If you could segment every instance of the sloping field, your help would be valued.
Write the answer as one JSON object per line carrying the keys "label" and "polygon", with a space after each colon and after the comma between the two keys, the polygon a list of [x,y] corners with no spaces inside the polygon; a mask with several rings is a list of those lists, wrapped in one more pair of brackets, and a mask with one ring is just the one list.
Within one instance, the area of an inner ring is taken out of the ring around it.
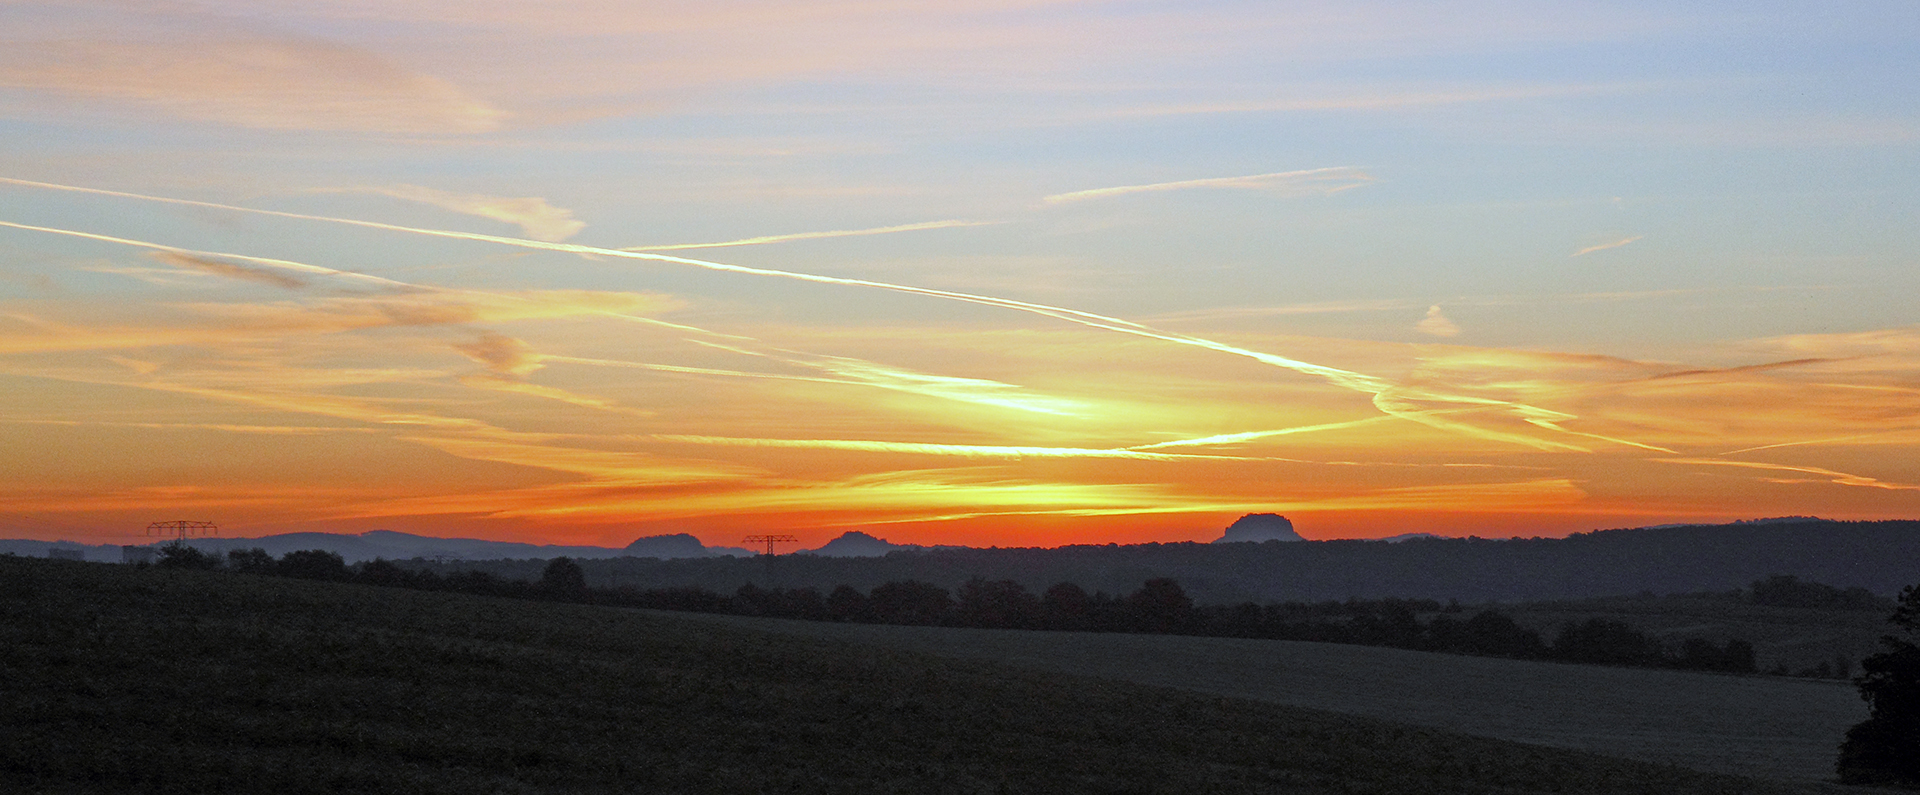
{"label": "sloping field", "polygon": [[1820,786],[1759,781],[1267,703],[716,625],[683,615],[229,574],[0,557],[0,793],[447,793],[817,793],[821,795],[1023,793],[1355,795],[1770,795],[1819,790]]}
{"label": "sloping field", "polygon": [[1466,733],[1751,776],[1806,781],[1832,780],[1835,754],[1846,728],[1866,717],[1866,707],[1849,684],[1837,682],[1533,662],[1304,642],[1116,634],[962,629],[822,623],[704,615],[703,620],[784,633],[1164,686],[1443,728]]}

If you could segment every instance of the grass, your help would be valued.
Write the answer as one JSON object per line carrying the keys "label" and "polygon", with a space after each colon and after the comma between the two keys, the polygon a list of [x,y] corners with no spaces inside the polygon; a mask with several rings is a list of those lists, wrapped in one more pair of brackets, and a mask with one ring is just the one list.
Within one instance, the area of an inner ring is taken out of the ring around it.
{"label": "grass", "polygon": [[0,792],[396,792],[1239,793],[1717,793],[1794,791],[1782,785],[1243,700],[781,635],[634,611],[201,572],[0,557]]}

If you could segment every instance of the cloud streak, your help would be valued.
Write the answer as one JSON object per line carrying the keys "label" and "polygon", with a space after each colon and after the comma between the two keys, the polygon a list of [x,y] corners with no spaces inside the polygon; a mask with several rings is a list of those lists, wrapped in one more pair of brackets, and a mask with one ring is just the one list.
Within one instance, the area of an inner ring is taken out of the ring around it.
{"label": "cloud streak", "polygon": [[1352,167],[1330,167],[1323,168],[1230,177],[1209,178],[1091,189],[1044,196],[1042,202],[1054,205],[1140,193],[1215,188],[1291,192],[1335,193],[1373,183],[1374,178]]}
{"label": "cloud streak", "polygon": [[880,235],[908,232],[993,225],[1002,222],[992,221],[944,220],[852,230],[842,230],[811,232],[753,237],[721,242],[627,247],[621,250],[632,252],[653,252],[761,245],[809,240]]}
{"label": "cloud streak", "polygon": [[454,212],[485,218],[518,226],[526,236],[535,240],[550,242],[563,241],[583,229],[587,224],[574,218],[571,210],[551,206],[543,197],[506,197],[452,192],[412,185],[401,184],[392,186],[352,188],[344,191],[376,194],[430,205]]}
{"label": "cloud streak", "polygon": [[250,128],[276,130],[317,130],[418,134],[476,134],[498,129],[507,114],[441,79],[403,69],[371,53],[341,45],[286,38],[244,37],[170,41],[14,40],[0,54],[0,87],[35,90],[76,99],[124,104],[172,116]]}
{"label": "cloud streak", "polygon": [[1569,258],[1579,257],[1601,251],[1613,249],[1625,246],[1643,239],[1643,236],[1636,235],[1611,242],[1583,248],[1571,254]]}
{"label": "cloud streak", "polygon": [[[669,255],[453,231],[411,227],[369,221],[285,212],[0,177],[0,183],[36,188],[124,198],[362,227],[431,237],[487,242],[528,249],[673,263],[712,271],[788,279],[821,284],[862,287],[1003,308],[1099,329],[1247,358],[1275,367],[1323,379],[1339,387],[1370,395],[1374,406],[1383,413],[1468,436],[1546,450],[1588,452],[1587,448],[1522,432],[1504,431],[1469,423],[1423,405],[1433,403],[1505,411],[1520,419],[1568,420],[1572,416],[1512,401],[1445,392],[1423,387],[1401,385],[1375,376],[1235,346],[1201,337],[1164,331],[1118,318],[1056,306],[976,294],[910,286],[900,284],[712,262]],[[1559,431],[1557,424],[1532,423],[1533,427]]]}

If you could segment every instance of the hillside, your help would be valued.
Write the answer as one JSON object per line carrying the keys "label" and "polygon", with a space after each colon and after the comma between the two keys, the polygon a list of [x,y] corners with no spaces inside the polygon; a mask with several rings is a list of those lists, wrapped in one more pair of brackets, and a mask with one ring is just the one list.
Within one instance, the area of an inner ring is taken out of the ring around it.
{"label": "hillside", "polygon": [[0,790],[43,792],[662,792],[1418,792],[1761,793],[1799,791],[1780,785],[1251,701],[778,635],[632,611],[202,572],[0,557]]}

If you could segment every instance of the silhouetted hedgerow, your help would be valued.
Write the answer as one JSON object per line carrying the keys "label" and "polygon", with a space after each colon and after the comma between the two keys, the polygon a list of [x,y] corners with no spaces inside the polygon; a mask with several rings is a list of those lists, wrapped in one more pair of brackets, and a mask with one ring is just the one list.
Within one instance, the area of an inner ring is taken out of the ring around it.
{"label": "silhouetted hedgerow", "polygon": [[[1016,581],[973,578],[953,591],[915,580],[886,582],[865,593],[843,584],[823,595],[816,587],[764,588],[748,583],[727,596],[700,587],[648,588],[589,588],[578,564],[564,557],[548,561],[537,584],[473,570],[441,575],[379,559],[348,568],[333,552],[292,551],[277,561],[258,549],[230,551],[226,568],[238,572],[527,599],[818,621],[1005,629],[1170,634],[1325,642],[1509,658],[1747,673],[1755,671],[1753,645],[1737,639],[1721,644],[1693,637],[1674,648],[1622,622],[1595,619],[1563,626],[1551,643],[1491,608],[1460,620],[1461,607],[1430,600],[1387,599],[1196,606],[1176,580],[1152,578],[1124,597],[1086,590],[1071,582],[1060,582],[1036,597]],[[221,568],[220,560],[184,548],[163,553],[162,566]]]}

